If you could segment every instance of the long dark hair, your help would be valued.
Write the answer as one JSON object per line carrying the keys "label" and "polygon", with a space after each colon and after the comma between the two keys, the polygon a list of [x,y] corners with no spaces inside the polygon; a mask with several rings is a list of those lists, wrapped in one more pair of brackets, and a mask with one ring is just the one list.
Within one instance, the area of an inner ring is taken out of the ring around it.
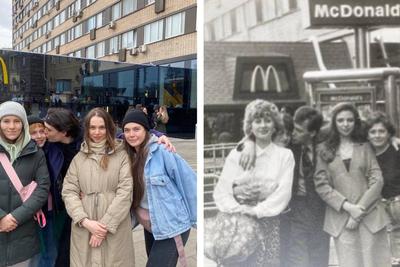
{"label": "long dark hair", "polygon": [[102,158],[100,162],[100,166],[105,170],[107,169],[109,158],[107,152],[114,150],[116,145],[115,142],[115,138],[116,128],[114,123],[110,114],[106,112],[103,108],[97,108],[91,109],[85,117],[84,122],[84,138],[88,147],[89,152],[91,152],[90,139],[89,135],[90,123],[91,118],[96,116],[102,118],[104,121],[106,129],[106,141],[105,145],[106,149],[105,148],[106,153]]}
{"label": "long dark hair", "polygon": [[145,185],[144,173],[144,169],[146,161],[148,154],[148,150],[147,145],[150,138],[150,134],[147,130],[144,141],[140,145],[138,151],[133,147],[129,145],[129,144],[125,139],[124,142],[125,148],[128,154],[131,168],[131,172],[133,181],[133,196],[132,209],[139,207],[141,201],[144,195]]}
{"label": "long dark hair", "polygon": [[330,129],[328,137],[324,145],[325,160],[329,162],[333,159],[340,144],[340,135],[336,123],[336,119],[339,113],[343,111],[349,111],[353,114],[355,123],[354,128],[350,135],[351,141],[356,142],[366,142],[366,135],[364,132],[361,120],[357,108],[351,103],[343,102],[338,104],[333,108],[330,125]]}

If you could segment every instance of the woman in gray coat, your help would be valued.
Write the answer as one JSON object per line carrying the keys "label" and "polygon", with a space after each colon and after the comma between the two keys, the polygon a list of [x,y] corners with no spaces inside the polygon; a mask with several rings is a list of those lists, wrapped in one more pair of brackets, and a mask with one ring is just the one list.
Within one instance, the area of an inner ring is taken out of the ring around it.
{"label": "woman in gray coat", "polygon": [[0,267],[9,266],[16,266],[21,267],[28,266],[32,257],[39,253],[39,241],[37,227],[37,223],[34,219],[34,215],[44,204],[47,200],[49,185],[48,171],[43,151],[38,149],[34,141],[30,139],[29,128],[26,113],[23,107],[18,103],[9,101],[0,105],[0,153],[4,153],[10,161],[24,187],[34,180],[37,182],[37,187],[26,201],[22,202],[21,198],[11,182],[2,165],[0,165]]}
{"label": "woman in gray coat", "polygon": [[334,238],[340,267],[391,267],[390,252],[385,227],[389,223],[389,219],[381,201],[381,192],[383,185],[383,178],[374,153],[369,143],[365,143],[366,139],[361,127],[361,123],[358,112],[354,105],[347,103],[341,103],[335,106],[332,113],[330,135],[322,147],[319,155],[315,177],[316,190],[327,205],[324,223],[324,230]]}

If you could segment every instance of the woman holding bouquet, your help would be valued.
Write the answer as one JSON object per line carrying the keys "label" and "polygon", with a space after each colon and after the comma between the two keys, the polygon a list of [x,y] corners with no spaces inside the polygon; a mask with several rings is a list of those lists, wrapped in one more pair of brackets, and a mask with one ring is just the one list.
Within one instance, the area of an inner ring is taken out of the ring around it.
{"label": "woman holding bouquet", "polygon": [[239,164],[241,152],[233,149],[227,158],[221,175],[214,191],[214,198],[218,209],[222,213],[234,216],[250,217],[259,224],[261,230],[254,242],[260,244],[251,255],[237,259],[236,263],[229,262],[229,266],[235,265],[242,266],[279,266],[279,222],[278,215],[287,207],[291,194],[294,167],[295,163],[292,152],[290,150],[277,145],[273,142],[276,136],[281,134],[283,130],[282,117],[274,103],[257,99],[248,104],[246,108],[243,126],[244,134],[255,141],[256,147],[256,158],[255,168],[246,172]]}

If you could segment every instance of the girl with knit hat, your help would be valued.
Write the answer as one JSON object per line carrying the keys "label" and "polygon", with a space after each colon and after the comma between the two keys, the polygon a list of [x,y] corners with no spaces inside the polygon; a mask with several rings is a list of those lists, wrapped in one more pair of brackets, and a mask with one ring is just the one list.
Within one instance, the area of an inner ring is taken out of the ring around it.
{"label": "girl with knit hat", "polygon": [[22,105],[16,102],[7,101],[0,105],[0,153],[4,153],[9,160],[23,186],[30,184],[34,179],[37,183],[37,187],[26,201],[22,202],[21,197],[13,185],[2,164],[0,166],[0,266],[17,266],[19,267],[28,266],[33,256],[39,253],[39,240],[34,217],[35,213],[43,206],[47,199],[49,184],[48,172],[45,157],[43,151],[38,149],[36,144],[31,140],[26,113]]}
{"label": "girl with knit hat", "polygon": [[189,165],[178,154],[169,152],[163,145],[158,144],[156,139],[149,134],[149,124],[146,116],[142,111],[132,110],[126,114],[122,124],[125,138],[125,147],[129,156],[131,175],[133,179],[133,197],[132,210],[138,220],[144,227],[146,250],[148,257],[147,266],[156,266],[175,267],[179,256],[181,266],[186,266],[183,247],[188,238],[191,227],[195,226],[197,218],[196,205],[197,201],[196,188],[196,175]]}

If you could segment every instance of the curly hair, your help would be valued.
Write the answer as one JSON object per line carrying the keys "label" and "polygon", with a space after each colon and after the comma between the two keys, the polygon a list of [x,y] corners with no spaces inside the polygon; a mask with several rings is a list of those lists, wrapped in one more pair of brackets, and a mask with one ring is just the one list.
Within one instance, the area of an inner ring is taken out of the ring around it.
{"label": "curly hair", "polygon": [[388,132],[390,136],[394,136],[396,133],[395,127],[386,114],[380,111],[376,111],[376,112],[371,113],[368,117],[366,121],[366,130],[369,131],[375,124],[382,123]]}
{"label": "curly hair", "polygon": [[282,115],[275,104],[266,100],[256,99],[248,104],[245,109],[244,119],[243,124],[243,131],[246,136],[252,136],[252,127],[251,125],[254,120],[258,118],[269,117],[273,120],[276,131],[274,134],[273,139],[277,135],[282,133],[284,129],[284,123],[283,125]]}

